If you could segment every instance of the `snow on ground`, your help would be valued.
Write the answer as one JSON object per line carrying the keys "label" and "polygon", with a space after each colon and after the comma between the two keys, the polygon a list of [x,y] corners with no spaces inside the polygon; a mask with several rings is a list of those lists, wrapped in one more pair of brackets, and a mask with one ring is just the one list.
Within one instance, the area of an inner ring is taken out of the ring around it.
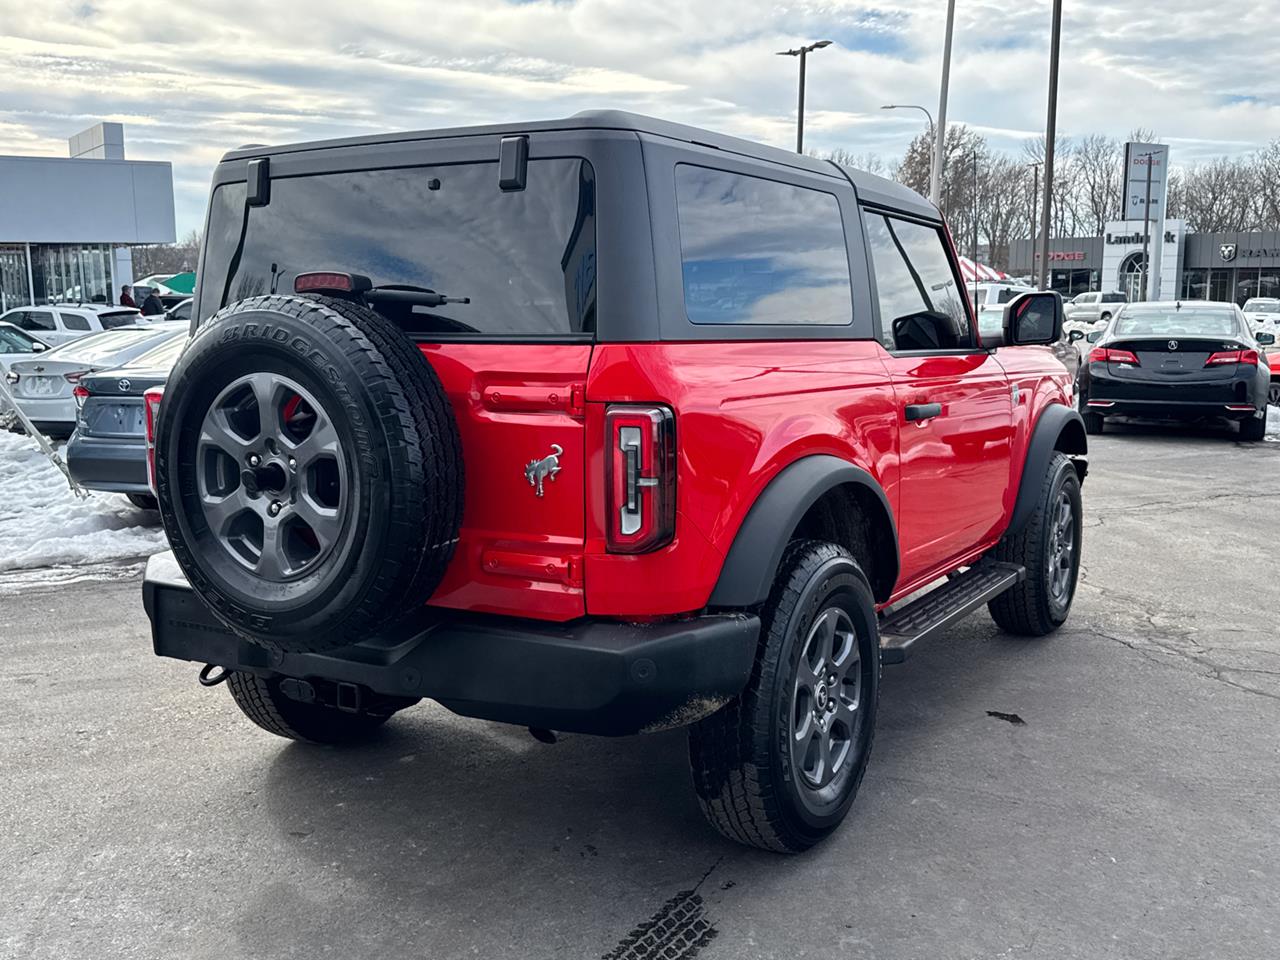
{"label": "snow on ground", "polygon": [[1266,439],[1273,441],[1280,441],[1280,407],[1272,406],[1268,406],[1267,411],[1267,416]]}
{"label": "snow on ground", "polygon": [[30,438],[0,430],[0,573],[42,567],[107,563],[147,556],[167,546],[157,513],[136,509],[123,495],[96,493],[82,501],[71,491],[65,477]]}

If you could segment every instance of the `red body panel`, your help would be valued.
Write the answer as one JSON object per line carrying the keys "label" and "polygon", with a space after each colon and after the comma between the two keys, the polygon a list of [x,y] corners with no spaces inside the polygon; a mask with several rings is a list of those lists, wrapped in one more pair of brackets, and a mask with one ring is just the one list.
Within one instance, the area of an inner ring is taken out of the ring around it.
{"label": "red body panel", "polygon": [[[583,586],[585,415],[582,396],[592,348],[587,345],[465,344],[423,344],[422,351],[432,363],[453,406],[460,431],[466,472],[465,508],[457,553],[430,602],[437,606],[566,621],[585,614]],[[523,471],[528,462],[552,454],[555,443],[562,449],[559,474],[543,481],[543,497],[539,497]]]}
{"label": "red body panel", "polygon": [[[1019,348],[965,355],[894,357],[875,341],[792,341],[573,345],[431,344],[422,348],[441,378],[459,421],[467,472],[466,507],[457,555],[431,604],[555,621],[588,615],[636,619],[696,611],[706,605],[737,532],[761,492],[782,469],[807,454],[831,454],[865,469],[883,488],[893,511],[902,552],[894,600],[975,558],[999,540],[1011,516],[1032,424],[1047,403],[1069,403],[1069,376],[1047,348]],[[676,414],[677,512],[675,540],[650,554],[623,555],[606,552],[605,409],[609,403],[664,403]],[[523,472],[526,464],[555,450],[561,448],[559,473],[539,498]],[[905,422],[903,408],[910,403],[940,403],[941,415],[919,424]]]}

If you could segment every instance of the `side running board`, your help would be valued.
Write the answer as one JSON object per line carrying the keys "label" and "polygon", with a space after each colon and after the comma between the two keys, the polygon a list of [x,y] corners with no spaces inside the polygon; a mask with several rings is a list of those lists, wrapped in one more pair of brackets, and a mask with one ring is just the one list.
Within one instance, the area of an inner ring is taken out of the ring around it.
{"label": "side running board", "polygon": [[928,593],[881,618],[880,627],[881,662],[885,664],[901,663],[906,660],[909,648],[918,641],[951,626],[1008,589],[1025,579],[1026,571],[1021,565],[983,560]]}

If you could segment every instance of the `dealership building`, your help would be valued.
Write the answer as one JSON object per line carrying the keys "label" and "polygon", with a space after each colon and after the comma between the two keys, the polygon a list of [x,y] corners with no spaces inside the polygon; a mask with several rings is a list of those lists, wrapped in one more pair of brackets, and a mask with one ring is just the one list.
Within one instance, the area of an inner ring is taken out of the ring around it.
{"label": "dealership building", "polygon": [[100,123],[69,139],[69,157],[0,156],[0,311],[21,305],[62,301],[115,302],[121,286],[133,282],[131,246],[139,244],[170,243],[176,240],[172,167],[166,162],[125,160],[123,127],[118,123]]}
{"label": "dealership building", "polygon": [[[1204,299],[1242,303],[1251,297],[1280,297],[1280,230],[1258,232],[1186,233],[1183,220],[1165,220],[1163,237],[1149,236],[1152,255],[1158,246],[1162,265],[1157,289],[1152,290],[1150,299]],[[1139,299],[1143,261],[1143,221],[1109,222],[1102,236],[1052,239],[1049,245],[1049,269],[1052,288],[1069,297],[1085,291],[1125,292],[1131,300]],[[1011,243],[1009,272],[1016,275],[1033,275],[1032,242],[1024,239]]]}

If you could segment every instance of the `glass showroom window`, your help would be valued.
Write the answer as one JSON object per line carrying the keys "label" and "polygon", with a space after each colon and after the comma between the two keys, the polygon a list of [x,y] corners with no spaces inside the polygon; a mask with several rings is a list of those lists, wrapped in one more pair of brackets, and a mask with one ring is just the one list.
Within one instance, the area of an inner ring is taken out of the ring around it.
{"label": "glass showroom window", "polygon": [[25,248],[13,246],[0,246],[0,313],[13,307],[31,304],[26,264]]}
{"label": "glass showroom window", "polygon": [[37,302],[90,302],[109,303],[111,290],[110,253],[108,245],[32,245],[33,270]]}

